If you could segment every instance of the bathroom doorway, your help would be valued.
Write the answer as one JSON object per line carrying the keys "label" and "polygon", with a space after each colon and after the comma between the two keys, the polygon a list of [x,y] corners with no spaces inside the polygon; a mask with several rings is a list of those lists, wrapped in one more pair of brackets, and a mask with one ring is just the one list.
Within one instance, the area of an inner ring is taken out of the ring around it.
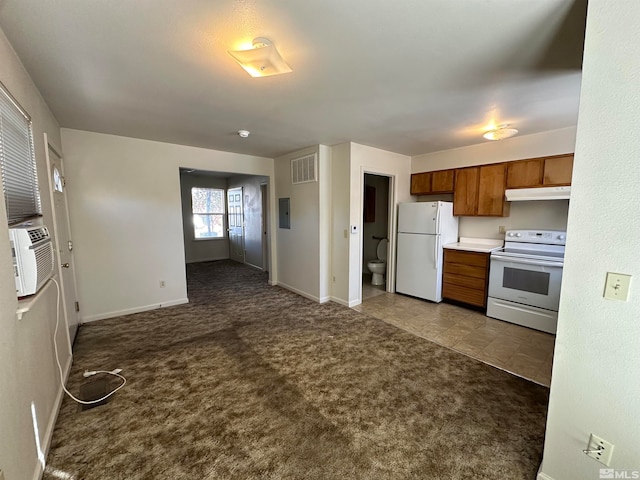
{"label": "bathroom doorway", "polygon": [[387,176],[365,173],[364,178],[363,201],[362,258],[362,300],[385,293],[387,289],[387,258],[389,254],[389,244],[388,240],[389,230],[389,196],[390,178]]}

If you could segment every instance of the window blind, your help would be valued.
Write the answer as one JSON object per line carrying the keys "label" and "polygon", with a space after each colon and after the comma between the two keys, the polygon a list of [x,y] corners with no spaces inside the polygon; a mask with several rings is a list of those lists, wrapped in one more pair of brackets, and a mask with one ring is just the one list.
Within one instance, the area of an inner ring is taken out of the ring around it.
{"label": "window blind", "polygon": [[0,164],[3,190],[9,224],[17,223],[27,218],[42,214],[37,178],[31,123],[31,119],[0,82]]}

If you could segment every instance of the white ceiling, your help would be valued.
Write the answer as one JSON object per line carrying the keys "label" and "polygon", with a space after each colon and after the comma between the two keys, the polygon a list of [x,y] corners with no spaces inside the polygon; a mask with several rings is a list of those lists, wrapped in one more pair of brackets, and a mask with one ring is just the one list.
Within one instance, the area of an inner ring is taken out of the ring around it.
{"label": "white ceiling", "polygon": [[[415,155],[484,142],[480,134],[491,124],[510,123],[524,135],[576,125],[577,119],[586,0],[187,0],[65,0],[60,2],[37,0],[1,0],[0,24],[61,125],[65,127],[271,157],[318,143],[329,145],[350,141],[408,155]],[[226,51],[259,36],[272,40],[294,72],[274,77],[250,78]],[[251,130],[250,138],[242,139],[235,134],[238,129]]]}

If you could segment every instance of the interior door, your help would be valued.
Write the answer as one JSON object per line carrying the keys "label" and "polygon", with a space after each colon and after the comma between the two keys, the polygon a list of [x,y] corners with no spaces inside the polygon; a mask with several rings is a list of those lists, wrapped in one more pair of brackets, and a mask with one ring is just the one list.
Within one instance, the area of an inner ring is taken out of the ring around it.
{"label": "interior door", "polygon": [[63,312],[69,331],[69,338],[72,345],[75,338],[79,323],[79,305],[77,301],[75,272],[74,268],[73,249],[69,219],[63,163],[62,158],[48,142],[45,133],[45,143],[47,147],[46,156],[49,174],[50,191],[52,196],[53,216],[54,223],[53,228],[55,246],[58,262],[57,269],[61,292],[61,301]]}
{"label": "interior door", "polygon": [[243,202],[243,191],[242,187],[229,189],[227,192],[227,204],[228,226],[230,257],[233,260],[243,263],[245,262],[244,241],[244,225]]}

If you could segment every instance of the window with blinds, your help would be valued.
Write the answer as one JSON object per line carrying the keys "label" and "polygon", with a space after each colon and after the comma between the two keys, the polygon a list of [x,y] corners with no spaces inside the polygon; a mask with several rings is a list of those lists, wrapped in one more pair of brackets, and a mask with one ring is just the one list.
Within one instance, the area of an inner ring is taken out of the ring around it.
{"label": "window with blinds", "polygon": [[8,221],[10,225],[41,214],[41,206],[37,178],[30,116],[25,112],[2,84],[0,82],[0,163],[3,192],[6,206]]}

